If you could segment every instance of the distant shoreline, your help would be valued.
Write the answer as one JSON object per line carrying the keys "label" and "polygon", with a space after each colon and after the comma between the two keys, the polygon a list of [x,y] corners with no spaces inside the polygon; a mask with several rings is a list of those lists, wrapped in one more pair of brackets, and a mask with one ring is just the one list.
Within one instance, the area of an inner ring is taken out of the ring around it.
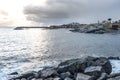
{"label": "distant shoreline", "polygon": [[20,30],[25,29],[36,28],[43,28],[48,29],[50,27],[17,27],[13,29],[16,30]]}

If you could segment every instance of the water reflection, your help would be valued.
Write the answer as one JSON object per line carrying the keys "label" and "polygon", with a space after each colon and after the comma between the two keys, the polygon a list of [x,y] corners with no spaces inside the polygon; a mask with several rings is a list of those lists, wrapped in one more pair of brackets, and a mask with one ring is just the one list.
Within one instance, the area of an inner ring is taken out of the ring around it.
{"label": "water reflection", "polygon": [[45,55],[45,53],[46,53],[48,49],[47,45],[49,45],[48,38],[48,36],[49,32],[44,30],[32,29],[24,31],[24,38],[25,40],[24,41],[28,42],[26,44],[27,48],[30,48],[29,52],[30,50],[29,55],[32,57],[36,57]]}
{"label": "water reflection", "polygon": [[63,29],[55,30],[48,30],[36,29],[20,30],[16,31],[18,30],[3,29],[5,30],[0,30],[0,46],[3,46],[1,47],[0,48],[0,58],[1,62],[0,63],[0,67],[2,71],[7,73],[7,70],[9,73],[9,70],[14,71],[18,71],[31,70],[35,68],[36,66],[36,69],[40,68],[44,66],[53,65],[60,62],[61,61],[63,61],[67,59],[78,58],[85,56],[120,56],[120,35],[102,34],[104,35],[94,34],[88,34],[72,33],[67,30]]}

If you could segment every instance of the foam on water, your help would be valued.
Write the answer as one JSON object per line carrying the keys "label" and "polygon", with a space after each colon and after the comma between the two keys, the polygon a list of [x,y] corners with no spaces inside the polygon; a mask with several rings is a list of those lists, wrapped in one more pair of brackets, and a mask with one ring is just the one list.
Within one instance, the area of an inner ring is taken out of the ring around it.
{"label": "foam on water", "polygon": [[112,73],[120,73],[120,60],[110,60],[110,61],[112,65]]}
{"label": "foam on water", "polygon": [[[3,46],[1,47],[0,48],[0,80],[5,80],[11,77],[13,77],[8,75],[7,74],[18,71],[16,72],[22,73],[25,71],[37,70],[41,68],[42,67],[52,65],[58,63],[67,59],[79,58],[85,56],[107,56],[105,57],[114,56],[120,56],[120,35],[118,34],[114,35],[110,34],[94,34],[74,33],[67,31],[69,30],[64,29],[52,30],[32,29],[24,30],[20,30],[6,29],[2,28],[4,29],[0,29],[0,46]],[[115,61],[111,61],[111,62],[113,66],[113,72],[115,72],[119,71],[118,65],[119,61],[117,62]]]}

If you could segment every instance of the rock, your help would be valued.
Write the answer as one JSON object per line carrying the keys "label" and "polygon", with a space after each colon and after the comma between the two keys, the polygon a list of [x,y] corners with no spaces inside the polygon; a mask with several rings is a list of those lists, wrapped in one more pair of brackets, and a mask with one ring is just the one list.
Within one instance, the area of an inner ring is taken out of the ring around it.
{"label": "rock", "polygon": [[24,78],[23,78],[20,80],[28,80]]}
{"label": "rock", "polygon": [[70,77],[71,75],[71,73],[69,72],[64,72],[66,73],[61,73],[60,76],[61,79],[65,79],[66,77]]}
{"label": "rock", "polygon": [[88,33],[94,33],[100,29],[95,29],[97,28],[93,29],[89,29],[88,31],[85,32]]}
{"label": "rock", "polygon": [[98,30],[100,31],[96,31],[95,34],[104,34],[106,32],[102,30]]}
{"label": "rock", "polygon": [[18,72],[12,72],[14,73],[10,73],[9,75],[18,75]]}
{"label": "rock", "polygon": [[112,59],[116,60],[120,60],[120,58],[118,57],[108,57],[108,59],[112,60]]}
{"label": "rock", "polygon": [[26,73],[14,78],[10,79],[11,80],[21,79],[24,78],[30,80],[34,78],[35,78],[35,73],[38,73],[34,71],[33,71],[31,72]]}
{"label": "rock", "polygon": [[95,28],[93,29],[87,29],[89,30],[85,32],[87,33],[91,33],[102,34],[106,32],[103,28]]}
{"label": "rock", "polygon": [[102,66],[89,66],[91,67],[87,67],[84,72],[86,74],[90,75],[91,76],[95,76],[99,77],[101,75],[102,71]]}
{"label": "rock", "polygon": [[86,58],[74,59],[68,60],[59,64],[58,67],[57,72],[58,70],[58,74],[59,73],[67,72],[68,71],[72,73],[79,72],[83,72],[84,70],[87,66],[86,64],[90,61],[91,61],[96,58],[91,57],[88,57]]}
{"label": "rock", "polygon": [[75,32],[79,32],[81,30],[79,29],[73,29],[69,31]]}
{"label": "rock", "polygon": [[90,80],[91,78],[92,77],[81,73],[78,73],[76,79],[74,80]]}
{"label": "rock", "polygon": [[31,76],[26,79],[29,80],[30,80],[34,78],[34,76]]}
{"label": "rock", "polygon": [[63,80],[74,80],[72,79],[68,77],[67,77]]}
{"label": "rock", "polygon": [[41,77],[44,78],[50,77],[53,76],[57,76],[58,74],[56,70],[53,69],[55,68],[47,68],[49,69],[45,69],[41,71]]}
{"label": "rock", "polygon": [[57,77],[55,78],[53,79],[55,80],[62,80],[58,77]]}
{"label": "rock", "polygon": [[46,80],[54,80],[54,78],[46,78],[48,79],[43,79]]}
{"label": "rock", "polygon": [[41,72],[38,72],[34,73],[34,78],[40,78],[41,76]]}
{"label": "rock", "polygon": [[[100,57],[93,57],[87,56],[89,57],[68,60],[59,64],[57,68],[49,67],[44,68],[44,69],[37,72],[35,72],[35,71],[24,74],[22,74],[22,75],[15,78],[9,80],[18,80],[16,79],[20,80],[24,78],[24,79],[29,80],[72,80],[70,79],[75,80],[98,80],[96,79],[101,80],[103,80],[108,78],[112,78],[120,76],[120,74],[110,74],[112,70],[112,67],[108,58]],[[84,73],[86,74],[83,74]]]}
{"label": "rock", "polygon": [[34,79],[36,78],[32,79],[33,80],[44,80],[40,78],[38,79]]}
{"label": "rock", "polygon": [[112,71],[112,66],[110,62],[107,58],[101,57],[99,58],[95,61],[96,66],[102,66],[104,70],[105,73],[110,74]]}
{"label": "rock", "polygon": [[119,76],[120,76],[120,73],[114,73],[106,76],[108,77],[106,78],[113,78]]}
{"label": "rock", "polygon": [[102,66],[102,68],[104,71],[105,72],[108,74],[110,74],[112,70],[112,67],[109,60],[108,59],[103,57],[98,58],[90,57],[89,55],[89,57],[77,59],[73,59],[65,61],[65,62],[60,63],[57,70],[59,74],[60,73],[67,72],[68,71],[72,73],[79,72],[84,72],[84,71],[87,67],[94,66]]}
{"label": "rock", "polygon": [[34,72],[28,72],[30,73],[22,74],[21,76],[11,79],[12,80],[20,79],[25,78],[26,79],[31,77],[32,79],[34,76]]}
{"label": "rock", "polygon": [[107,76],[107,74],[106,73],[102,73],[101,76],[96,80],[106,80]]}
{"label": "rock", "polygon": [[114,78],[110,78],[106,80],[120,80],[120,76]]}

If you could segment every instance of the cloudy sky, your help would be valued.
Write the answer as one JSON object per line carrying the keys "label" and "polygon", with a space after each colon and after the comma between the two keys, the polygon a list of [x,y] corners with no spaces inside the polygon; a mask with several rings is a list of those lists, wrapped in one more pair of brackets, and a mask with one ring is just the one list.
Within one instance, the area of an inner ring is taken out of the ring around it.
{"label": "cloudy sky", "polygon": [[24,26],[22,25],[29,26],[34,26],[39,25],[37,26],[43,25],[58,24],[74,22],[87,23],[97,22],[99,20],[101,21],[106,19],[109,18],[113,18],[111,19],[116,20],[120,19],[120,0],[0,0],[0,26]]}

